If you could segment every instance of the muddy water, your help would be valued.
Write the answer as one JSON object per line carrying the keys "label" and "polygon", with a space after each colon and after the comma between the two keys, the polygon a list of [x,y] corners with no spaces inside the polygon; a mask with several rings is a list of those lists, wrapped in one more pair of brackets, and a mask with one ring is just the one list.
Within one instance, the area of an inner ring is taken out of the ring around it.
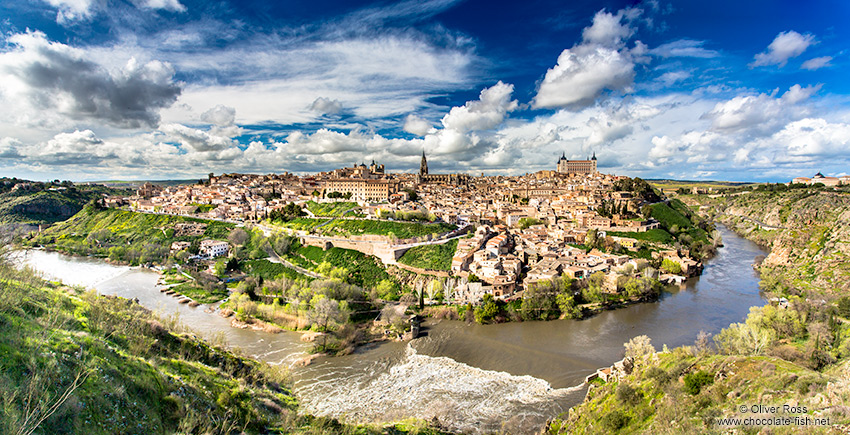
{"label": "muddy water", "polygon": [[[713,334],[731,323],[744,320],[750,307],[763,304],[751,264],[757,255],[765,254],[759,247],[721,228],[725,245],[707,265],[701,278],[690,280],[683,289],[670,288],[658,303],[640,304],[608,312],[580,321],[531,322],[481,326],[449,321],[427,323],[426,336],[408,343],[388,343],[363,348],[351,356],[319,359],[308,367],[293,369],[296,390],[304,412],[333,416],[352,422],[384,421],[412,417],[435,419],[453,429],[471,433],[506,431],[513,433],[532,433],[551,417],[565,411],[583,399],[584,389],[579,386],[586,375],[623,357],[623,343],[637,335],[649,335],[656,346],[691,344],[701,329]],[[161,294],[155,286],[157,276],[149,271],[114,266],[95,260],[30,250],[28,263],[66,282],[95,288],[102,293],[140,299],[141,304],[165,314],[179,313],[180,320],[206,337],[222,333],[229,344],[267,361],[288,364],[304,356],[306,347],[295,333],[272,334],[231,328],[228,321],[203,309],[178,305],[173,298]]]}

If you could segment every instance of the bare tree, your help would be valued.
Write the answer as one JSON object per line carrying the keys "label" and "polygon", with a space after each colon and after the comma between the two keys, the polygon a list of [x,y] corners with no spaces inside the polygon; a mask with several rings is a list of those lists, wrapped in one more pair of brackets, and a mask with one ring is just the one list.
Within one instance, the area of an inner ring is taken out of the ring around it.
{"label": "bare tree", "polygon": [[701,330],[698,335],[695,342],[696,351],[699,353],[704,353],[709,351],[710,341],[711,334],[710,334],[703,330]]}
{"label": "bare tree", "polygon": [[235,246],[243,245],[248,239],[249,235],[244,229],[240,228],[234,228],[228,236],[228,240]]}
{"label": "bare tree", "polygon": [[628,343],[624,344],[625,350],[625,356],[633,358],[636,363],[645,359],[650,355],[654,354],[656,350],[651,343],[651,339],[645,335],[640,335],[631,339]]}

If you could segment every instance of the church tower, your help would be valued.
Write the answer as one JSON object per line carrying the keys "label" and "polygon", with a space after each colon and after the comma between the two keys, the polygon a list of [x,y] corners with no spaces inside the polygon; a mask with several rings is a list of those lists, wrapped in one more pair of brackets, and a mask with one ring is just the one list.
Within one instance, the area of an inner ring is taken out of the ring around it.
{"label": "church tower", "polygon": [[420,166],[419,175],[428,175],[428,169],[427,162],[424,150],[423,151]]}

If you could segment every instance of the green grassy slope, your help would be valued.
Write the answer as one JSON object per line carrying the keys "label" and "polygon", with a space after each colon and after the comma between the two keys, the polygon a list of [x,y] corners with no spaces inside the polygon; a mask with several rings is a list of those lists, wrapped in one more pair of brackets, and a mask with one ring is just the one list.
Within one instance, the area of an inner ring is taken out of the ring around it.
{"label": "green grassy slope", "polygon": [[329,217],[342,216],[347,211],[358,207],[357,202],[343,202],[317,203],[314,201],[308,201],[304,207],[316,216],[322,216]]}
{"label": "green grassy slope", "polygon": [[457,246],[457,240],[453,240],[444,244],[434,245],[417,246],[406,251],[398,261],[404,264],[415,267],[434,270],[443,270],[448,271],[451,267],[451,262]]}
{"label": "green grassy slope", "polygon": [[[208,221],[178,216],[147,214],[113,209],[99,210],[92,208],[86,208],[67,220],[54,225],[28,241],[31,245],[48,245],[56,249],[69,253],[100,256],[133,264],[162,261],[168,254],[171,243],[175,241],[191,241],[204,238],[225,239],[234,225],[216,221]],[[202,236],[176,236],[173,227],[180,222],[198,222],[208,224]]]}
{"label": "green grassy slope", "polygon": [[[734,356],[703,354],[696,354],[687,349],[681,348],[667,353],[660,353],[637,366],[633,373],[615,382],[593,384],[586,401],[571,410],[567,419],[555,421],[549,428],[548,434],[599,434],[603,433],[684,434],[696,434],[751,433],[757,433],[759,429],[769,429],[772,434],[834,433],[832,426],[817,428],[789,424],[784,426],[731,424],[723,426],[718,423],[719,419],[757,417],[767,418],[788,417],[830,418],[830,424],[847,424],[847,416],[830,412],[821,396],[827,385],[838,387],[842,382],[838,372],[846,370],[846,366],[834,373],[820,373],[775,357],[763,356]],[[785,404],[801,408],[790,412],[752,413],[753,405],[776,406],[782,409]],[[844,398],[847,394],[846,387],[842,387],[839,394]]]}
{"label": "green grassy slope", "polygon": [[377,258],[352,250],[334,247],[326,251],[314,246],[301,246],[296,243],[289,256],[301,266],[318,271],[321,264],[325,262],[336,268],[341,268],[347,271],[345,279],[348,283],[366,288],[374,288],[383,280],[395,281],[386,271]]}
{"label": "green grassy slope", "polygon": [[[768,283],[767,289],[784,296],[799,295],[806,297],[825,297],[829,299],[850,295],[850,194],[843,192],[833,192],[816,189],[795,189],[781,192],[757,191],[739,195],[714,198],[704,196],[689,196],[685,199],[702,206],[702,213],[717,219],[744,236],[770,248],[771,253],[760,266],[760,271]],[[781,228],[777,229],[763,229],[753,220]]]}
{"label": "green grassy slope", "polygon": [[271,224],[297,230],[315,230],[318,234],[344,237],[368,234],[379,235],[392,235],[402,239],[443,233],[453,230],[456,226],[444,223],[426,223],[385,221],[365,219],[337,219],[319,228],[315,228],[328,221],[327,219],[295,218],[285,222],[276,221]]}
{"label": "green grassy slope", "polygon": [[0,263],[0,396],[0,433],[101,434],[241,433],[342,434],[438,434],[420,423],[362,427],[344,426],[333,420],[297,415],[298,404],[287,385],[287,375],[280,370],[211,345],[185,332],[129,300],[100,296],[42,282],[29,271],[19,271]]}

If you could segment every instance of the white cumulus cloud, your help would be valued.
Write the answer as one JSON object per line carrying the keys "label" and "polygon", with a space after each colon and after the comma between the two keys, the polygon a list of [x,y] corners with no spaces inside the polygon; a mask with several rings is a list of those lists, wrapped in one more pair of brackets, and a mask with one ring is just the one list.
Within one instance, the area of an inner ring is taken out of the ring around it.
{"label": "white cumulus cloud", "polygon": [[219,104],[212,108],[201,114],[201,120],[218,126],[225,127],[233,125],[235,121],[235,114],[236,112],[234,108],[222,105]]}
{"label": "white cumulus cloud", "polygon": [[423,136],[433,129],[433,126],[427,121],[413,114],[409,114],[405,119],[405,122],[403,126],[403,130],[409,133],[414,134],[419,136]]}
{"label": "white cumulus cloud", "polygon": [[46,2],[57,9],[57,16],[56,21],[61,24],[66,24],[75,21],[88,18],[90,16],[92,8],[93,8],[94,0],[46,0]]}
{"label": "white cumulus cloud", "polygon": [[711,129],[717,131],[737,131],[749,129],[769,131],[777,125],[788,121],[788,117],[795,111],[793,106],[807,99],[820,89],[821,85],[804,87],[795,84],[779,98],[766,94],[738,96],[726,101],[717,103],[711,111],[705,113],[701,118],[711,120]]}
{"label": "white cumulus cloud", "polygon": [[518,107],[517,100],[510,100],[514,89],[513,84],[506,84],[500,81],[492,87],[482,90],[478,100],[468,101],[464,105],[452,108],[449,113],[444,116],[441,121],[445,129],[464,133],[474,130],[484,130],[496,127],[503,121],[507,113],[514,110]]}
{"label": "white cumulus cloud", "polygon": [[320,114],[325,114],[332,115],[340,113],[342,110],[342,105],[339,100],[325,98],[323,97],[318,97],[310,105],[309,109]]}
{"label": "white cumulus cloud", "polygon": [[188,9],[178,0],[134,0],[134,4],[138,7],[148,9],[161,9],[170,11],[175,12],[184,12]]}
{"label": "white cumulus cloud", "polygon": [[633,9],[621,10],[615,15],[602,10],[596,13],[591,26],[583,29],[582,35],[585,43],[611,47],[620,45],[634,34],[635,29],[628,25],[623,23],[623,19],[635,18],[635,12],[638,16],[641,10]]}
{"label": "white cumulus cloud", "polygon": [[583,42],[565,50],[560,54],[556,65],[548,70],[533,101],[534,107],[543,108],[571,107],[578,108],[589,106],[605,90],[622,90],[627,88],[633,83],[635,62],[646,52],[646,47],[638,42],[633,50],[624,47],[624,43],[635,31],[626,21],[640,14],[640,9],[620,10],[615,16],[603,10],[595,15],[591,26],[583,30]]}
{"label": "white cumulus cloud", "polygon": [[833,58],[830,56],[825,56],[821,57],[818,57],[807,60],[801,65],[801,68],[804,69],[813,71],[825,67],[831,66],[831,62]]}
{"label": "white cumulus cloud", "polygon": [[789,59],[800,55],[810,46],[816,43],[815,37],[810,34],[801,34],[792,30],[785,32],[780,32],[768,47],[767,51],[755,55],[754,60],[750,65],[751,67],[762,66],[777,65],[780,67],[784,67]]}
{"label": "white cumulus cloud", "polygon": [[160,131],[179,141],[187,150],[202,151],[220,151],[230,147],[237,146],[236,142],[226,135],[218,134],[213,131],[208,132],[199,129],[195,129],[179,124],[166,124],[160,127]]}

